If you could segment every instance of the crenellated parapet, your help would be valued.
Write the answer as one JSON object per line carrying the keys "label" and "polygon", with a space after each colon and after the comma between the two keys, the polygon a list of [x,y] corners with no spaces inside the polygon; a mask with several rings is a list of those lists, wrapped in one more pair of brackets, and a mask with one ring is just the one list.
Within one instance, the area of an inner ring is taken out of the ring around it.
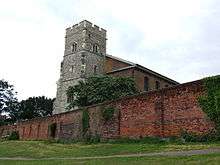
{"label": "crenellated parapet", "polygon": [[81,30],[85,29],[90,30],[102,36],[102,37],[106,37],[106,33],[107,31],[105,29],[101,28],[98,26],[86,20],[84,20],[79,23],[72,26],[73,27],[68,27],[66,30],[66,35],[72,35],[70,34],[75,33],[79,31],[80,30]]}

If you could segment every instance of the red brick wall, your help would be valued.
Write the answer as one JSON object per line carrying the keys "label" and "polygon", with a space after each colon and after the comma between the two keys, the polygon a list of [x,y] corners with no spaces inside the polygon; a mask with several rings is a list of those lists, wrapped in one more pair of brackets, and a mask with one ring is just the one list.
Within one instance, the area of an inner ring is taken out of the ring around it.
{"label": "red brick wall", "polygon": [[130,66],[129,64],[125,63],[115,59],[108,57],[106,57],[105,66],[105,72],[108,72],[122,68]]}
{"label": "red brick wall", "polygon": [[173,84],[158,77],[153,75],[146,72],[142,72],[142,71],[136,68],[127,68],[127,69],[114,72],[107,73],[107,75],[115,77],[130,77],[134,78],[135,83],[138,90],[143,92],[144,90],[144,78],[147,77],[149,81],[148,84],[149,91],[151,90],[155,90],[156,82],[157,80],[160,84],[160,89],[162,88],[166,88],[166,85],[170,86],[168,87],[174,86]]}
{"label": "red brick wall", "polygon": [[138,96],[121,100],[118,104],[121,113],[120,126],[120,136],[125,137],[132,137],[157,136],[179,136],[182,130],[199,134],[208,132],[209,130],[213,128],[213,125],[199,106],[197,100],[198,97],[204,93],[203,87],[201,81],[197,81],[195,82],[188,83],[169,88],[163,89],[158,91],[154,91],[142,94]]}
{"label": "red brick wall", "polygon": [[155,90],[156,88],[156,82],[157,80],[160,84],[160,89],[162,88],[166,88],[166,84],[167,85],[170,87],[175,85],[163,79],[158,77],[158,76],[153,75],[146,72],[144,72],[136,68],[135,70],[134,68],[134,74],[133,72],[134,79],[138,89],[141,91],[144,91],[144,78],[147,77],[149,81],[148,83],[149,91],[151,90]]}
{"label": "red brick wall", "polygon": [[128,69],[123,70],[116,72],[108,73],[107,75],[115,77],[133,77],[134,69],[135,68],[130,68]]}
{"label": "red brick wall", "polygon": [[[50,133],[49,126],[54,123],[58,124],[57,125],[56,134],[55,138],[60,139],[82,139],[82,110],[78,109],[80,110],[76,110],[69,112],[60,114],[50,117],[38,118],[27,121],[21,122],[14,126],[4,126],[0,127],[0,138],[6,135],[15,130],[19,132],[20,139],[25,140],[43,140],[50,139]],[[119,134],[118,132],[119,128],[118,114],[116,112],[112,119],[108,121],[104,120],[101,112],[104,107],[109,106],[113,103],[109,104],[101,105],[103,104],[87,107],[89,113],[90,119],[89,124],[90,122],[90,127],[89,132],[94,136],[98,135],[105,139],[110,138],[117,138]]]}
{"label": "red brick wall", "polygon": [[[90,118],[90,127],[89,132],[93,135],[99,135],[104,138],[132,137],[136,138],[148,136],[159,136],[163,137],[170,136],[179,136],[182,130],[199,134],[205,133],[214,128],[213,124],[207,117],[198,105],[197,98],[204,93],[202,81],[196,81],[169,88],[162,89],[162,90],[143,93],[135,96],[127,97],[110,102],[106,102],[101,104],[88,107],[87,106]],[[50,124],[57,123],[56,138],[67,139],[78,139],[82,138],[82,110],[79,109],[50,117],[34,119],[29,121],[21,122],[14,126],[4,126],[0,127],[0,137],[5,135],[14,130],[18,130],[21,139],[47,139],[51,137],[48,128]],[[117,111],[110,121],[104,121],[101,111],[107,106],[111,106],[116,107]]]}

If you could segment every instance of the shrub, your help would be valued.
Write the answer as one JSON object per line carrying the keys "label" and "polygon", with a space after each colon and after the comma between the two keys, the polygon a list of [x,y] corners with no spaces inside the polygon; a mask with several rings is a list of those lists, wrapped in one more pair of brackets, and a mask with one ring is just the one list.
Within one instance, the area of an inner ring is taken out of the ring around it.
{"label": "shrub", "polygon": [[97,133],[95,136],[93,136],[89,133],[85,135],[84,136],[83,142],[87,144],[94,144],[95,142],[95,144],[100,142],[101,140],[100,141],[100,137]]}
{"label": "shrub", "polygon": [[185,131],[181,133],[181,137],[187,142],[209,142],[216,141],[220,140],[220,137],[215,133],[217,132],[213,130],[205,134],[199,135],[193,133],[189,133]]}
{"label": "shrub", "polygon": [[100,140],[100,135],[96,134],[94,137],[93,135],[90,141],[90,143],[98,143],[102,140]]}
{"label": "shrub", "polygon": [[68,98],[70,104],[67,108],[67,110],[76,107],[74,106],[81,107],[82,107],[95,104],[120,98],[126,96],[128,96],[133,95],[138,93],[138,91],[135,85],[134,79],[133,78],[123,77],[100,76],[93,76],[95,77],[90,77],[85,80],[86,81],[80,81],[77,85],[68,88],[67,93]]}
{"label": "shrub", "polygon": [[19,132],[18,131],[14,131],[12,132],[11,132],[7,139],[10,140],[19,140]]}

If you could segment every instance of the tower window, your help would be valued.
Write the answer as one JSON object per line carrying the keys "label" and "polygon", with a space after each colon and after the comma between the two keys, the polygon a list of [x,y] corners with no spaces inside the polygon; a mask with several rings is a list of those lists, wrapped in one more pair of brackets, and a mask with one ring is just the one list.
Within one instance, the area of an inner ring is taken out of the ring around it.
{"label": "tower window", "polygon": [[164,86],[167,88],[170,86],[167,84]]}
{"label": "tower window", "polygon": [[72,95],[67,95],[67,103],[70,103],[74,101],[74,96]]}
{"label": "tower window", "polygon": [[72,65],[69,70],[70,72],[74,72],[74,66]]}
{"label": "tower window", "polygon": [[149,81],[148,77],[144,77],[144,91],[148,91],[149,89]]}
{"label": "tower window", "polygon": [[71,47],[71,52],[75,52],[77,49],[77,43],[74,42]]}
{"label": "tower window", "polygon": [[82,52],[81,55],[82,58],[85,58],[86,54],[85,56],[85,52]]}
{"label": "tower window", "polygon": [[157,81],[156,80],[155,87],[157,90],[160,89],[160,83],[161,82]]}
{"label": "tower window", "polygon": [[97,74],[97,65],[94,65],[94,69],[93,67],[94,71],[94,74]]}
{"label": "tower window", "polygon": [[98,51],[98,45],[94,44],[93,47],[93,52],[97,53]]}
{"label": "tower window", "polygon": [[81,58],[81,61],[83,65],[86,63],[85,60],[85,58]]}
{"label": "tower window", "polygon": [[61,63],[61,73],[63,70],[63,60]]}

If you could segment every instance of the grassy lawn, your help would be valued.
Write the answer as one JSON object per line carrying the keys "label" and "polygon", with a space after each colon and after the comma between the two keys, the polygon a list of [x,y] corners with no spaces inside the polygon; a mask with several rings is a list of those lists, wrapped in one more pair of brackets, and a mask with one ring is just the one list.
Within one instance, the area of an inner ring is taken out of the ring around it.
{"label": "grassy lawn", "polygon": [[89,144],[91,145],[78,143],[68,144],[54,143],[50,143],[43,141],[0,141],[0,157],[18,157],[37,158],[60,157],[73,157],[100,156],[113,155],[122,154],[141,153],[156,152],[167,151],[190,150],[205,149],[217,147],[220,147],[220,143],[192,143],[186,144],[164,143],[160,144],[160,143],[156,144],[140,143],[109,143]]}
{"label": "grassy lawn", "polygon": [[117,158],[105,159],[85,160],[49,160],[39,161],[41,160],[32,161],[28,160],[24,161],[2,160],[0,160],[0,165],[148,165],[146,164],[152,165],[150,164],[157,165],[168,165],[166,164],[173,165],[177,165],[175,164],[182,165],[186,165],[184,164],[191,165],[218,165],[220,161],[220,154],[212,154],[208,155],[193,156],[183,157],[147,157],[127,158]]}

